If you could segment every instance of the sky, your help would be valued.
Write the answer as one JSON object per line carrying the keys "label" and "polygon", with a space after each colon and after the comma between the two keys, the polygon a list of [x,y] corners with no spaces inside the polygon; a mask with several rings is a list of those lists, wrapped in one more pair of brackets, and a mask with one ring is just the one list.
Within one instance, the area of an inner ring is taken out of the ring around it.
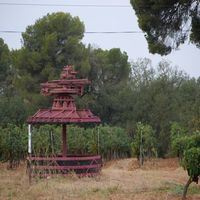
{"label": "sky", "polygon": [[[101,32],[112,31],[116,32],[133,31],[136,33],[100,34],[85,33],[84,37],[82,41],[85,44],[92,44],[92,45],[103,49],[120,48],[122,52],[126,52],[129,57],[129,61],[135,61],[139,58],[147,58],[151,59],[154,66],[155,66],[163,59],[168,60],[172,66],[178,66],[178,69],[184,71],[192,77],[196,78],[200,76],[199,56],[200,50],[193,45],[187,42],[178,49],[173,51],[169,56],[162,56],[149,53],[147,42],[141,30],[139,29],[136,16],[130,4],[130,0],[59,0],[55,1],[51,0],[0,0],[0,36],[9,47],[11,49],[20,49],[22,44],[21,41],[22,40],[21,33],[3,33],[2,31],[25,31],[28,25],[33,25],[37,19],[41,18],[49,13],[60,12],[60,11],[69,13],[73,16],[78,16],[85,26],[85,32]],[[78,6],[30,6],[26,5],[22,6],[10,5],[2,5],[1,3],[15,3],[38,4],[74,5]],[[114,5],[109,7],[79,6],[81,5]],[[116,7],[116,5],[127,5],[124,7]]]}

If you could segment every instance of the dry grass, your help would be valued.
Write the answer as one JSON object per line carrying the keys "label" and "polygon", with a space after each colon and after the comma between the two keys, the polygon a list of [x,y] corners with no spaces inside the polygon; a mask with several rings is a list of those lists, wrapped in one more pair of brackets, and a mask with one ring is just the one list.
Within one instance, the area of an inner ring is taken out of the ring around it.
{"label": "dry grass", "polygon": [[[28,183],[28,179],[25,168],[25,164],[23,164],[16,170],[7,170],[5,164],[0,164],[0,199],[3,200],[75,200],[107,200],[105,199],[114,200],[180,200],[181,198],[182,185],[184,185],[188,177],[185,171],[179,167],[178,162],[174,159],[160,160],[153,160],[146,162],[142,168],[138,168],[138,162],[134,159],[125,159],[123,160],[107,162],[102,171],[101,176],[93,178],[82,178],[72,177],[66,178],[60,177],[56,178],[40,179],[35,178],[30,186]],[[200,200],[200,187],[193,184],[191,188],[192,189],[188,197],[189,200]]]}

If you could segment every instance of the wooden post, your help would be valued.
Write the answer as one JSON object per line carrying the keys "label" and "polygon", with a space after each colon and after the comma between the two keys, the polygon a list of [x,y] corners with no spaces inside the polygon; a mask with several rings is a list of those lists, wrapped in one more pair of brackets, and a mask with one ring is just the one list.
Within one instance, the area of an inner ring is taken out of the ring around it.
{"label": "wooden post", "polygon": [[67,156],[67,131],[66,124],[63,124],[62,129],[62,142],[63,140],[62,149],[62,156],[65,157]]}
{"label": "wooden post", "polygon": [[140,152],[139,159],[140,163],[140,167],[143,166],[144,159],[143,150],[143,135],[142,131],[144,130],[140,130],[140,148],[139,146]]}
{"label": "wooden post", "polygon": [[28,153],[31,154],[32,152],[32,140],[31,142],[32,137],[31,139],[32,135],[31,124],[28,124]]}

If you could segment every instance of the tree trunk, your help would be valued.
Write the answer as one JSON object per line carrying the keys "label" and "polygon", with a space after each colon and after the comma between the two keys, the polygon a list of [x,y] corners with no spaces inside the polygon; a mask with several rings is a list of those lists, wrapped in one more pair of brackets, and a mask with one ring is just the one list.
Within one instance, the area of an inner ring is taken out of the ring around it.
{"label": "tree trunk", "polygon": [[143,165],[144,160],[143,153],[142,145],[140,145],[140,152],[139,159],[140,167],[144,166]]}
{"label": "tree trunk", "polygon": [[183,193],[182,200],[186,200],[187,198],[186,199],[187,191],[188,189],[190,184],[193,182],[191,176],[184,187]]}

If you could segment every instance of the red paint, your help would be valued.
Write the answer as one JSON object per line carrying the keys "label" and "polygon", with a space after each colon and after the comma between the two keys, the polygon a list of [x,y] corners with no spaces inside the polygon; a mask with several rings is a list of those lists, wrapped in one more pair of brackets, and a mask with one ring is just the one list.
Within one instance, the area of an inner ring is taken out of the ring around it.
{"label": "red paint", "polygon": [[32,156],[28,159],[34,161],[34,160],[37,161],[52,161],[50,160],[57,161],[71,161],[73,160],[78,161],[91,160],[95,161],[96,160],[100,160],[101,158],[101,156],[99,155],[94,156],[90,156],[76,155],[78,156],[73,155],[72,157],[68,155],[67,157],[60,157],[62,156],[58,157],[36,157]]}
{"label": "red paint", "polygon": [[76,176],[81,178],[82,177],[87,177],[85,176],[90,177],[98,176],[99,175],[99,171],[98,173],[89,173],[75,174],[71,173],[73,174],[34,174],[33,172],[32,177],[38,177],[39,176],[44,178],[52,176],[50,177],[57,177],[61,175],[61,176],[66,177],[71,177]]}
{"label": "red paint", "polygon": [[101,164],[96,164],[92,165],[88,165],[74,166],[35,166],[34,169],[41,169],[39,170],[46,169],[84,169],[97,168],[101,168]]}

